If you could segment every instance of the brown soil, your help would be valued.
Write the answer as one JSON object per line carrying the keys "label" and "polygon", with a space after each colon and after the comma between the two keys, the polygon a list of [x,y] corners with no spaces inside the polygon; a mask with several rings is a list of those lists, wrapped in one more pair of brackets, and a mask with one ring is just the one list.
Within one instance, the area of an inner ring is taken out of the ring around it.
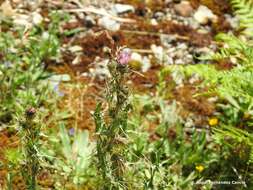
{"label": "brown soil", "polygon": [[[160,39],[158,35],[159,33],[166,34],[175,34],[192,40],[189,40],[190,45],[193,45],[199,47],[203,47],[209,45],[210,45],[213,35],[209,33],[205,34],[200,33],[198,32],[194,29],[189,26],[184,25],[180,24],[170,21],[163,21],[156,25],[155,26],[150,24],[143,20],[139,20],[136,25],[130,25],[126,24],[122,26],[122,30],[127,30],[142,31],[148,33],[150,33],[150,35],[146,35],[146,39],[144,34],[140,36],[138,35],[133,36],[136,41],[144,43],[147,46],[142,46],[143,50],[149,48],[151,44],[161,44]],[[140,39],[135,37],[139,37],[143,40],[139,41],[139,40]],[[181,41],[180,39],[177,41]],[[149,42],[148,44],[146,43]]]}
{"label": "brown soil", "polygon": [[[127,23],[121,25],[121,30],[117,32],[109,32],[116,44],[112,44],[111,40],[106,37],[101,27],[97,26],[92,27],[92,28],[96,35],[86,35],[88,36],[74,38],[72,45],[80,45],[83,49],[83,53],[80,64],[72,65],[71,63],[76,57],[68,51],[63,54],[64,63],[68,64],[71,69],[76,73],[80,73],[88,71],[90,63],[92,63],[97,56],[104,57],[103,48],[106,46],[111,48],[113,46],[126,46],[133,49],[149,49],[152,44],[160,45],[161,43],[159,33],[168,34],[174,34],[184,38],[179,38],[177,41],[187,40],[190,46],[203,47],[210,45],[215,34],[222,31],[227,31],[230,29],[230,25],[225,20],[223,14],[231,11],[229,6],[226,0],[218,1],[215,3],[212,1],[206,0],[191,0],[191,3],[194,8],[198,7],[200,3],[204,4],[214,11],[219,17],[218,23],[212,25],[212,29],[211,33],[203,34],[188,26],[176,23],[172,21],[159,21],[157,26],[152,25],[149,21],[154,11],[163,11],[165,8],[173,6],[170,4],[166,4],[165,1],[150,1],[146,4],[139,0],[121,0],[117,2],[135,5],[136,11],[133,13],[128,13],[123,16],[134,19],[138,22],[129,24]],[[73,29],[84,26],[84,22],[79,18],[76,22],[66,23],[63,27],[63,29]],[[63,43],[68,43],[73,37],[71,36],[62,38]],[[145,32],[142,34],[139,32]]]}
{"label": "brown soil", "polygon": [[82,77],[77,80],[75,84],[81,87],[75,87],[71,88],[65,87],[63,86],[62,90],[65,95],[61,104],[60,105],[61,109],[67,109],[72,111],[73,115],[69,121],[69,126],[75,127],[73,126],[77,125],[79,129],[87,129],[91,131],[94,131],[95,127],[94,125],[94,121],[91,114],[91,111],[95,110],[97,102],[101,97],[101,90],[104,86],[103,82],[97,80],[93,81],[89,78],[85,77]]}
{"label": "brown soil", "polygon": [[[202,96],[199,96],[195,98],[193,97],[196,93],[200,93],[193,85],[189,84],[187,86],[187,84],[182,87],[179,88],[174,91],[174,95],[175,99],[181,103],[182,103],[183,107],[190,112],[195,113],[198,115],[206,116],[210,116],[214,113],[215,109],[215,107],[213,103],[208,102],[206,98]],[[205,92],[204,88],[201,92]]]}
{"label": "brown soil", "polygon": [[130,75],[130,79],[132,82],[132,87],[133,91],[137,92],[138,93],[149,93],[149,94],[156,91],[156,86],[158,82],[157,71],[160,70],[156,67],[153,67],[146,72],[141,75],[137,73],[133,73]]}
{"label": "brown soil", "polygon": [[194,8],[196,8],[201,4],[206,6],[210,9],[216,14],[220,16],[224,14],[225,13],[231,13],[231,8],[229,4],[229,1],[227,0],[190,0],[191,4]]}
{"label": "brown soil", "polygon": [[228,59],[226,59],[218,61],[215,65],[217,69],[222,70],[229,70],[233,68],[234,66],[232,62]]}

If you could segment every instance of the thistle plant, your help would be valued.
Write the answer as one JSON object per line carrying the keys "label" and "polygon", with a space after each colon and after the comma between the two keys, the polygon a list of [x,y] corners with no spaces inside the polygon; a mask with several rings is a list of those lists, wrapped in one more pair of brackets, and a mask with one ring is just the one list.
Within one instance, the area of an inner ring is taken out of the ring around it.
{"label": "thistle plant", "polygon": [[121,49],[123,48],[117,50],[115,59],[111,53],[110,56],[110,61],[108,64],[108,68],[111,76],[108,80],[106,84],[106,99],[107,109],[104,115],[102,109],[102,104],[100,103],[98,104],[93,116],[95,121],[96,126],[97,140],[97,149],[98,169],[103,179],[103,190],[112,189],[127,189],[127,185],[123,176],[126,168],[124,164],[125,162],[125,155],[126,151],[125,147],[127,143],[127,135],[126,133],[128,116],[128,112],[130,108],[130,105],[128,101],[128,91],[127,87],[124,82],[125,77],[128,72],[128,64],[130,57],[130,53],[128,49]]}
{"label": "thistle plant", "polygon": [[34,108],[29,108],[28,110],[27,108],[25,115],[25,119],[22,123],[22,144],[24,156],[24,163],[22,167],[22,174],[26,183],[27,187],[28,190],[35,190],[36,188],[36,178],[39,171],[39,161],[38,150],[39,142],[38,144],[40,133],[40,126],[36,123],[34,119],[35,119],[36,109]]}

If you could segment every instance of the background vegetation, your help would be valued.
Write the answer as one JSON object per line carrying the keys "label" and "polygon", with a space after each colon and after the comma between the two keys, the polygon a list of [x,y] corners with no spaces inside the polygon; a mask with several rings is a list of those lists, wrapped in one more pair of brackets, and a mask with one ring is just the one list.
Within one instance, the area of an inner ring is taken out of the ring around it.
{"label": "background vegetation", "polygon": [[[66,75],[58,75],[47,65],[56,64],[63,58],[62,43],[65,38],[81,31],[71,30],[61,30],[62,23],[70,21],[71,15],[63,11],[49,11],[49,21],[33,26],[28,32],[25,28],[16,26],[11,20],[3,17],[1,25],[8,29],[0,33],[0,132],[5,134],[14,141],[0,150],[3,157],[0,162],[1,171],[5,171],[0,189],[102,189],[169,189],[189,190],[194,189],[252,189],[253,173],[253,138],[252,134],[253,98],[252,71],[253,61],[252,31],[253,7],[251,2],[244,0],[230,0],[233,11],[240,18],[240,26],[236,34],[227,34],[221,33],[216,36],[217,51],[197,59],[207,60],[208,64],[161,66],[157,75],[159,80],[155,88],[155,93],[142,93],[132,90],[127,81],[133,73],[143,75],[134,69],[133,64],[128,59],[124,48],[120,49],[113,47],[105,49],[105,55],[109,59],[107,66],[110,76],[105,79],[104,88],[99,98],[96,97],[96,109],[89,111],[93,117],[94,131],[82,130],[77,120],[78,115],[76,107],[71,104],[66,105],[66,92],[71,89],[73,93],[81,88],[86,88],[84,82],[78,82]],[[198,78],[197,82],[193,84],[197,90],[193,97],[216,98],[214,114],[207,118],[207,127],[199,128],[183,117],[184,107],[173,98],[173,90],[177,85],[177,79],[174,75],[182,77],[183,83],[187,83],[194,76]],[[212,63],[229,59],[234,59],[232,67],[227,70],[219,69]],[[219,181],[227,181],[232,184],[211,184]],[[78,99],[77,107],[84,103]],[[115,40],[105,33],[110,41]],[[242,183],[236,185],[231,183],[237,182]]]}

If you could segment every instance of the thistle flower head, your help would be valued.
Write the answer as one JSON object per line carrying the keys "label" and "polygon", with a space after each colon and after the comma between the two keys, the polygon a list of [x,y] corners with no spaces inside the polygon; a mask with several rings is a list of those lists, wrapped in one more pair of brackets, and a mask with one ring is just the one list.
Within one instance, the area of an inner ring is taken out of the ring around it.
{"label": "thistle flower head", "polygon": [[131,52],[129,48],[123,48],[125,49],[120,49],[118,53],[117,54],[117,60],[118,64],[123,65],[127,65],[131,58]]}
{"label": "thistle flower head", "polygon": [[31,108],[28,108],[25,112],[27,118],[33,118],[34,117],[36,113],[36,109],[33,107],[29,107]]}

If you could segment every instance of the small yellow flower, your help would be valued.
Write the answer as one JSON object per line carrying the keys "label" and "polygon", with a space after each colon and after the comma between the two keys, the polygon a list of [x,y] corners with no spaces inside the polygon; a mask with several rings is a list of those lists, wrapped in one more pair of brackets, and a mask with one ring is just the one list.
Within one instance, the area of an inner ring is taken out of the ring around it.
{"label": "small yellow flower", "polygon": [[218,119],[216,118],[213,118],[209,119],[209,124],[210,126],[214,126],[218,124]]}
{"label": "small yellow flower", "polygon": [[246,112],[245,114],[244,112],[243,119],[247,119],[245,120],[250,119],[251,115],[250,114]]}
{"label": "small yellow flower", "polygon": [[200,165],[198,165],[194,168],[200,173],[204,170],[204,166]]}

